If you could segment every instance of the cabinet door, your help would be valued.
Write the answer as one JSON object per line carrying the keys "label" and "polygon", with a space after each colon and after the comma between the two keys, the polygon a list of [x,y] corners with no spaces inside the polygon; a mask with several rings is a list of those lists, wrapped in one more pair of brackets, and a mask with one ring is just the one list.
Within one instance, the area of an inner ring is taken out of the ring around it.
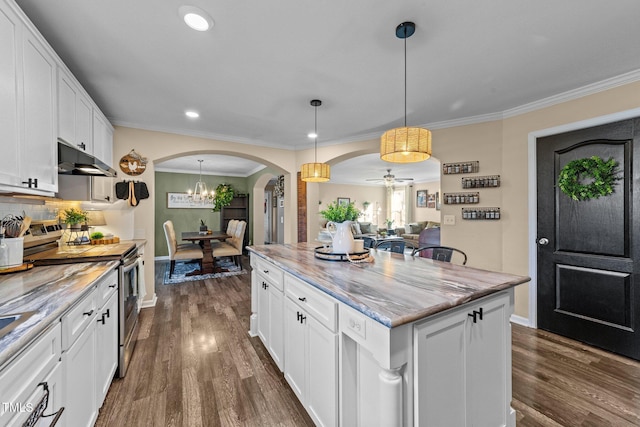
{"label": "cabinet door", "polygon": [[466,363],[465,356],[467,349],[466,335],[467,321],[467,311],[459,311],[451,315],[444,316],[416,326],[414,330],[414,343],[416,350],[414,362],[416,387],[415,412],[416,425],[428,427],[449,426],[466,426]]}
{"label": "cabinet door", "polygon": [[20,185],[21,181],[19,165],[20,161],[20,129],[19,124],[20,120],[19,113],[20,109],[19,102],[19,75],[20,54],[18,50],[19,40],[22,30],[22,25],[16,15],[9,8],[0,9],[0,80],[1,84],[0,89],[0,129],[2,129],[2,154],[0,158],[0,184],[15,186]]}
{"label": "cabinet door", "polygon": [[477,311],[482,309],[482,321],[478,317],[475,323],[469,318],[467,326],[468,345],[467,360],[468,384],[467,388],[468,412],[468,419],[473,421],[474,425],[498,426],[507,425],[507,420],[511,393],[510,386],[511,366],[509,357],[510,351],[510,331],[508,307],[509,301],[508,296],[497,299],[492,299],[473,308]]}
{"label": "cabinet door", "polygon": [[258,292],[257,291],[258,301],[258,334],[264,345],[268,348],[270,336],[269,335],[269,323],[270,319],[268,281],[267,281],[259,275],[256,275]]}
{"label": "cabinet door", "polygon": [[90,101],[79,91],[78,91],[75,104],[76,104],[75,110],[76,114],[76,139],[75,146],[89,154],[94,154],[93,134],[92,130],[93,126],[93,120],[92,107]]}
{"label": "cabinet door", "polygon": [[268,349],[274,361],[281,371],[283,370],[284,366],[283,360],[284,346],[284,299],[283,292],[279,290],[274,286],[269,286],[269,311],[270,315],[269,334],[269,340]]}
{"label": "cabinet door", "polygon": [[338,401],[337,360],[337,344],[338,336],[325,327],[312,316],[308,316],[306,320],[307,324],[308,338],[308,384],[307,405],[308,411],[317,426],[338,426],[338,413],[337,409]]}
{"label": "cabinet door", "polygon": [[38,180],[36,189],[48,192],[57,192],[57,145],[55,131],[55,109],[56,65],[54,60],[35,36],[25,31],[23,43],[24,133],[21,156],[22,181],[26,181],[30,178]]}
{"label": "cabinet door", "polygon": [[106,164],[112,167],[113,163],[113,133],[111,127],[103,117],[99,110],[93,109],[93,144],[94,156]]}
{"label": "cabinet door", "polygon": [[307,335],[305,322],[301,320],[301,316],[308,316],[300,308],[300,307],[289,298],[285,298],[285,319],[284,323],[285,333],[285,347],[284,358],[285,362],[284,371],[285,378],[302,404],[306,404],[305,398],[306,382],[306,349],[307,345],[306,341]]}
{"label": "cabinet door", "polygon": [[91,201],[112,203],[115,201],[114,196],[114,190],[115,182],[114,178],[108,177],[95,177],[91,177]]}
{"label": "cabinet door", "polygon": [[65,382],[64,404],[65,408],[61,425],[68,427],[83,427],[92,426],[97,417],[96,394],[96,349],[95,345],[96,323],[92,321],[90,325],[86,328],[78,339],[63,356],[63,367]]}
{"label": "cabinet door", "polygon": [[96,322],[96,368],[97,397],[96,395],[97,408],[101,407],[113,379],[118,363],[118,322],[117,313],[118,307],[117,292],[114,292],[99,313]]}
{"label": "cabinet door", "polygon": [[58,79],[58,137],[68,143],[72,145],[76,143],[76,86],[72,79],[68,77],[63,70],[59,70]]}

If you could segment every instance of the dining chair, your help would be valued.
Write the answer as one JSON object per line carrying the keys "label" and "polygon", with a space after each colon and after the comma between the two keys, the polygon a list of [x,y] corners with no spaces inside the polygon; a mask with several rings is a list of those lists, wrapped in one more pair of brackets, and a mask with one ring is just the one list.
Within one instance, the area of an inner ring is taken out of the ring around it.
{"label": "dining chair", "polygon": [[391,252],[403,254],[405,249],[405,244],[404,240],[398,239],[392,240],[384,240],[377,243],[375,247],[377,249],[387,251],[391,251]]}
{"label": "dining chair", "polygon": [[191,243],[177,244],[175,232],[173,224],[171,220],[168,220],[164,222],[163,226],[169,252],[170,264],[169,279],[171,277],[175,269],[175,264],[176,260],[184,261],[185,260],[198,260],[200,269],[202,270],[203,251],[200,245]]}
{"label": "dining chair", "polygon": [[241,257],[243,248],[244,236],[246,229],[246,221],[238,221],[237,226],[233,235],[230,239],[215,246],[212,250],[212,254],[214,258],[225,257],[232,257],[235,265],[239,266],[242,269]]}
{"label": "dining chair", "polygon": [[239,220],[235,219],[231,219],[228,223],[226,232],[230,237],[224,240],[227,241],[225,242],[232,243],[232,239],[234,234],[235,234],[237,226],[238,226]]}
{"label": "dining chair", "polygon": [[374,248],[376,243],[376,240],[370,237],[364,236],[361,237],[364,242],[364,248]]}
{"label": "dining chair", "polygon": [[412,251],[412,256],[418,255],[425,258],[429,258],[434,260],[448,262],[452,262],[453,255],[457,253],[461,255],[463,259],[460,263],[462,265],[466,265],[467,259],[467,255],[462,251],[458,249],[452,247],[440,246],[432,246],[425,246],[417,248]]}

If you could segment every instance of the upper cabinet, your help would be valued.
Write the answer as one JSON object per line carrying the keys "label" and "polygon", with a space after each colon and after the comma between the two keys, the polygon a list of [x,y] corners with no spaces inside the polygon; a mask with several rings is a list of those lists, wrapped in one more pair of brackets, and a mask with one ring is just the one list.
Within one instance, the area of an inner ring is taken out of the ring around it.
{"label": "upper cabinet", "polygon": [[113,162],[113,129],[111,125],[64,64],[13,0],[0,0],[0,127],[3,139],[2,154],[0,158],[0,192],[11,192],[52,196],[58,189],[57,138],[61,139],[93,155],[103,162],[111,166]]}
{"label": "upper cabinet", "polygon": [[94,154],[93,131],[93,109],[90,100],[86,95],[75,79],[68,74],[63,68],[58,69],[58,138],[90,154]]}
{"label": "upper cabinet", "polygon": [[3,82],[0,100],[0,121],[3,132],[3,154],[0,158],[0,191],[12,191],[33,194],[52,195],[57,189],[56,115],[56,61],[53,53],[39,36],[28,29],[17,8],[10,3],[0,3],[0,76]]}

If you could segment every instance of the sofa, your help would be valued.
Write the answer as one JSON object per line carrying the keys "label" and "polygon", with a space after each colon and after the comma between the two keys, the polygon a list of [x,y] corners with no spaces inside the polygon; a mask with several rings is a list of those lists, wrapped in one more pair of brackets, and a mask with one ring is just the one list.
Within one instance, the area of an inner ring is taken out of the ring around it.
{"label": "sofa", "polygon": [[[351,230],[354,238],[371,237],[376,237],[378,230],[378,226],[369,222],[353,222],[351,225]],[[320,223],[321,229],[318,236],[317,240],[324,243],[331,242],[331,234],[327,231],[326,226],[327,221],[323,219]]]}
{"label": "sofa", "polygon": [[395,229],[395,234],[402,237],[404,240],[406,245],[415,248],[419,247],[419,237],[421,232],[426,229],[435,228],[440,228],[440,223],[432,221],[423,221],[419,222],[410,223],[403,227],[399,227]]}

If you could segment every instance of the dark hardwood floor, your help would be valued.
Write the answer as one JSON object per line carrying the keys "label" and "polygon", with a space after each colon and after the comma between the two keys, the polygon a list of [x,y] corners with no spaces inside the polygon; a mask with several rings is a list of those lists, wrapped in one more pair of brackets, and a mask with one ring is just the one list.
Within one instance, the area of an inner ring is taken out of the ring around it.
{"label": "dark hardwood floor", "polygon": [[[139,339],[126,378],[114,380],[99,416],[96,426],[313,426],[312,422],[278,370],[259,339],[248,337],[250,309],[250,274],[174,285],[163,285],[160,276],[164,269],[161,264],[156,263],[156,290],[158,298],[156,307],[141,310]],[[640,426],[640,363],[604,352],[546,332],[513,325],[513,407],[517,410],[517,427],[538,426]],[[243,257],[243,266],[249,266],[248,259]]]}

